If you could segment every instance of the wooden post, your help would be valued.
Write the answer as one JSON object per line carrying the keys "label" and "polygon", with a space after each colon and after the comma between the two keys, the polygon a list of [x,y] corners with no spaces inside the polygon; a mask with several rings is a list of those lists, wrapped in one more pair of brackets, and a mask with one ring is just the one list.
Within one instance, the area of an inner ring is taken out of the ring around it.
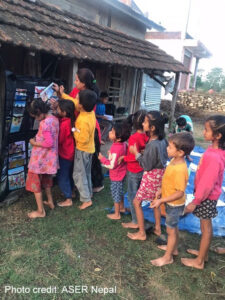
{"label": "wooden post", "polygon": [[78,68],[78,61],[76,59],[72,59],[71,62],[71,66],[69,71],[68,82],[68,90],[71,91],[72,91],[73,87],[74,89],[74,84],[75,78]]}
{"label": "wooden post", "polygon": [[196,59],[194,74],[194,77],[192,87],[195,91],[196,89],[196,85],[197,75],[199,60],[198,56]]}
{"label": "wooden post", "polygon": [[136,99],[136,106],[134,112],[140,109],[141,99],[142,88],[143,78],[143,72],[139,70],[138,73],[139,77],[138,75],[137,85],[138,84],[137,86]]}
{"label": "wooden post", "polygon": [[178,90],[180,79],[180,74],[182,73],[178,72],[180,73],[176,73],[175,83],[173,92],[173,96],[171,104],[171,108],[169,120],[169,129],[171,132],[173,123],[174,119],[174,115],[176,103],[177,100]]}
{"label": "wooden post", "polygon": [[136,83],[137,75],[137,69],[134,70],[133,81],[132,94],[132,98],[131,98],[132,100],[130,106],[129,114],[132,114],[135,108],[136,94],[136,90],[137,86],[136,88],[137,82]]}
{"label": "wooden post", "polygon": [[38,77],[42,76],[41,75],[41,57],[39,52],[28,51],[28,49],[25,53],[24,58],[24,66],[23,68],[24,74],[31,76]]}

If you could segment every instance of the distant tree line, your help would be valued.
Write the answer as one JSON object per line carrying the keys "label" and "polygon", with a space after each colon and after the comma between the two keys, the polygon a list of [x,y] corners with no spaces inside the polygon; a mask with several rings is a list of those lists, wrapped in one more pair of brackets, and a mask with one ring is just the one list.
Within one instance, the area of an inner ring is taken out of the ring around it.
{"label": "distant tree line", "polygon": [[[203,76],[203,74],[204,70],[199,70],[196,81],[196,90],[200,90],[205,91],[213,90],[216,92],[225,92],[225,74],[222,68],[217,67],[212,69],[211,69],[209,73],[205,76],[207,77]],[[193,79],[193,75],[191,79],[192,81]]]}

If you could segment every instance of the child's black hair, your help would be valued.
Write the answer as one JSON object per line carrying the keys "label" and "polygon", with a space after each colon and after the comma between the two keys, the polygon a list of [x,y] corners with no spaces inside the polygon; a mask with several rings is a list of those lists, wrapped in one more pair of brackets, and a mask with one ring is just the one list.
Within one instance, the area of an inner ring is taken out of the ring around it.
{"label": "child's black hair", "polygon": [[178,126],[182,127],[187,125],[187,122],[185,118],[184,117],[180,117],[176,119],[176,122]]}
{"label": "child's black hair", "polygon": [[99,97],[99,89],[96,84],[96,81],[94,75],[90,69],[86,68],[81,68],[77,70],[77,75],[81,83],[85,84],[85,88],[91,90],[95,92],[97,96],[98,99]]}
{"label": "child's black hair", "polygon": [[184,153],[184,155],[189,155],[193,149],[195,145],[195,142],[192,134],[188,132],[182,132],[174,134],[168,138],[168,141],[173,143],[175,146],[177,150],[182,150]]}
{"label": "child's black hair", "polygon": [[40,116],[43,112],[43,114],[47,114],[48,113],[50,109],[50,105],[45,102],[40,98],[36,98],[38,99],[34,99],[29,105],[27,109],[28,113],[33,116]]}
{"label": "child's black hair", "polygon": [[117,139],[120,139],[120,142],[124,142],[127,141],[130,136],[131,132],[130,127],[126,124],[128,123],[124,122],[122,123],[114,123],[112,128],[115,130],[115,135]]}
{"label": "child's black hair", "polygon": [[136,130],[143,130],[143,124],[146,114],[147,116],[147,111],[145,110],[139,110],[133,114],[129,115],[126,121],[129,125],[130,127],[135,129]]}
{"label": "child's black hair", "polygon": [[74,127],[75,119],[75,113],[74,115],[75,110],[75,106],[73,102],[69,100],[59,100],[58,103],[58,105],[60,109],[62,112],[66,112],[66,117],[70,118],[71,122],[72,129]]}
{"label": "child's black hair", "polygon": [[219,140],[219,148],[225,150],[225,116],[221,115],[213,115],[215,116],[211,116],[205,121],[208,122],[209,122],[209,124],[214,136],[218,136],[216,135],[221,134],[221,138]]}
{"label": "child's black hair", "polygon": [[87,112],[91,112],[96,104],[97,100],[97,96],[95,92],[91,90],[86,89],[79,92],[79,102],[83,107],[83,109]]}
{"label": "child's black hair", "polygon": [[108,98],[109,96],[107,92],[105,91],[104,91],[100,93],[100,99]]}
{"label": "child's black hair", "polygon": [[161,140],[165,138],[164,126],[167,122],[168,124],[168,117],[165,113],[161,113],[158,111],[149,111],[147,115],[149,122],[149,126],[154,126],[155,128],[155,130],[154,135],[158,136],[158,139]]}

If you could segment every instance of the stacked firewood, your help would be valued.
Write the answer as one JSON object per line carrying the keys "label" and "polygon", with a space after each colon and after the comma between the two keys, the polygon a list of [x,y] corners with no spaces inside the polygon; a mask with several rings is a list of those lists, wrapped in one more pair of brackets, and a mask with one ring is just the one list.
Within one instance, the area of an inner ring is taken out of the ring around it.
{"label": "stacked firewood", "polygon": [[219,94],[212,94],[210,95],[207,93],[187,92],[183,92],[179,93],[177,102],[179,105],[179,103],[185,106],[186,107],[203,111],[214,112],[225,112],[225,95]]}

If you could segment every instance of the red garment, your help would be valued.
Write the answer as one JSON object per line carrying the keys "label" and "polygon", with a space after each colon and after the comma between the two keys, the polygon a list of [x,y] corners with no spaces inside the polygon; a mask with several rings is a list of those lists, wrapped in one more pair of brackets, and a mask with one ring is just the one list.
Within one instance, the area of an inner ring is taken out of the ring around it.
{"label": "red garment", "polygon": [[[74,98],[76,98],[77,94],[81,91],[79,89],[75,87],[70,93],[69,95]],[[98,131],[99,141],[101,144],[101,132],[99,124],[96,118],[96,128]],[[79,114],[79,112],[75,110],[75,117],[77,118]],[[96,106],[95,104],[94,111],[96,111]]]}
{"label": "red garment", "polygon": [[147,142],[148,142],[149,138],[145,133],[141,133],[137,132],[130,136],[130,137],[128,141],[128,147],[127,154],[124,158],[124,161],[127,162],[127,170],[133,173],[137,173],[143,171],[143,169],[140,165],[138,161],[136,160],[135,155],[130,153],[129,148],[131,146],[135,144],[139,153],[144,150]]}
{"label": "red garment", "polygon": [[225,151],[221,149],[216,149],[209,147],[203,155],[199,163],[198,169],[196,173],[195,182],[195,190],[193,204],[200,205],[202,201],[207,199],[212,200],[218,200],[221,193],[222,189],[221,190],[223,180],[225,164]]}
{"label": "red garment", "polygon": [[42,188],[50,188],[53,186],[53,182],[52,175],[46,174],[37,174],[33,173],[28,170],[28,172],[26,182],[26,190],[27,190],[34,193],[40,193],[42,190]]}
{"label": "red garment", "polygon": [[74,154],[75,148],[74,138],[71,130],[72,130],[71,122],[70,118],[64,117],[66,118],[60,118],[59,121],[59,136],[58,141],[59,145],[58,152],[60,157],[64,159],[71,160],[75,159],[74,158]]}
{"label": "red garment", "polygon": [[74,87],[72,91],[70,92],[69,96],[70,96],[74,98],[76,98],[76,97],[80,90],[78,88]]}
{"label": "red garment", "polygon": [[122,181],[126,175],[126,166],[125,162],[118,164],[118,158],[125,155],[127,150],[127,146],[125,142],[121,143],[122,142],[117,142],[113,143],[109,151],[108,159],[104,157],[100,160],[103,166],[109,169],[109,174],[111,181]]}

